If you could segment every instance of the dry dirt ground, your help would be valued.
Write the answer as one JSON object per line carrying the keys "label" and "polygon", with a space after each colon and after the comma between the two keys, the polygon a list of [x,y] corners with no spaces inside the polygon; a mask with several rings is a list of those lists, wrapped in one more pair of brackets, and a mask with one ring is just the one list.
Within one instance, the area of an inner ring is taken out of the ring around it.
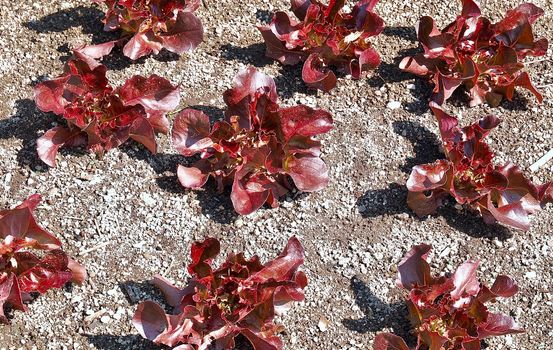
{"label": "dry dirt ground", "polygon": [[[449,202],[437,215],[420,220],[407,209],[405,182],[412,166],[440,158],[435,118],[427,110],[428,85],[397,69],[398,59],[418,49],[413,26],[421,15],[431,14],[445,25],[459,13],[458,1],[382,1],[376,8],[388,26],[374,44],[383,56],[383,64],[370,78],[354,82],[343,77],[331,94],[308,92],[301,80],[301,67],[285,67],[264,57],[264,44],[254,24],[268,21],[271,11],[290,7],[287,0],[205,0],[199,12],[206,30],[205,43],[192,53],[179,58],[167,52],[132,63],[117,52],[105,61],[116,85],[135,74],[159,74],[182,86],[182,107],[195,106],[217,117],[222,116],[222,94],[238,70],[250,64],[275,77],[283,105],[305,104],[329,110],[334,115],[336,129],[324,138],[324,158],[331,167],[332,182],[320,193],[287,197],[279,210],[263,209],[247,217],[236,217],[227,196],[218,196],[212,183],[200,192],[181,189],[175,176],[176,166],[187,161],[174,153],[167,138],[161,137],[161,152],[155,156],[133,143],[109,153],[102,161],[83,151],[64,151],[59,156],[57,169],[48,169],[35,155],[35,140],[56,121],[55,116],[39,112],[32,100],[32,88],[37,82],[58,75],[71,47],[83,43],[98,43],[117,37],[101,31],[102,9],[85,0],[49,1],[0,0],[0,207],[11,207],[34,193],[42,193],[46,200],[36,211],[42,225],[62,238],[67,251],[87,266],[90,277],[84,285],[49,292],[32,303],[28,313],[15,313],[12,325],[0,327],[0,349],[159,349],[138,336],[130,321],[139,300],[162,298],[146,281],[158,272],[182,285],[186,280],[185,266],[191,241],[211,235],[221,239],[224,252],[235,250],[268,258],[278,255],[290,235],[297,235],[306,247],[307,261],[304,268],[310,278],[306,301],[297,305],[279,320],[288,328],[283,336],[287,349],[370,349],[376,332],[391,330],[404,335],[409,331],[402,294],[394,285],[397,263],[411,245],[422,242],[434,244],[432,264],[438,271],[450,271],[468,258],[481,259],[480,277],[490,283],[498,273],[512,275],[520,284],[521,292],[507,302],[499,302],[495,308],[513,315],[528,333],[488,340],[488,349],[550,349],[553,338],[553,244],[549,238],[553,224],[553,207],[536,214],[532,230],[524,232],[484,224],[479,218]],[[462,95],[444,107],[468,123],[492,111],[504,120],[490,138],[500,161],[514,161],[526,169],[553,146],[553,87],[543,87],[545,102],[540,105],[524,91],[513,101],[493,110],[488,107],[468,108]],[[528,66],[536,85],[553,84],[552,60],[540,60]],[[553,34],[553,1],[535,0],[547,13],[535,26],[539,35]],[[518,1],[487,0],[483,10],[495,20]],[[538,182],[553,181],[553,161],[531,176]],[[402,102],[399,110],[386,108],[390,101]],[[328,320],[328,329],[318,327],[320,320]]]}

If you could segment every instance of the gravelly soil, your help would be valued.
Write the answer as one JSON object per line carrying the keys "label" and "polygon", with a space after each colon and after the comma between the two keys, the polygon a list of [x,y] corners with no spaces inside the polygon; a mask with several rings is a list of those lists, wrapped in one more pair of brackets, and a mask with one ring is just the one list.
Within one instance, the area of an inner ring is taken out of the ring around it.
{"label": "gravelly soil", "polygon": [[[90,276],[86,284],[46,293],[31,304],[29,313],[15,313],[12,325],[0,328],[0,349],[158,349],[139,337],[129,321],[139,301],[152,298],[161,302],[160,295],[146,281],[157,272],[181,284],[186,282],[185,266],[191,241],[211,235],[222,240],[223,250],[258,254],[265,260],[278,254],[291,234],[300,237],[308,253],[305,269],[310,278],[306,300],[280,319],[288,327],[284,337],[287,349],[370,349],[375,333],[389,329],[403,335],[409,330],[401,294],[394,285],[396,263],[412,244],[426,242],[435,245],[432,265],[441,271],[450,271],[469,257],[481,259],[480,276],[490,283],[498,272],[514,276],[520,284],[522,291],[508,302],[497,303],[497,309],[511,314],[528,329],[526,334],[489,340],[489,349],[548,349],[553,338],[552,322],[553,308],[553,246],[549,239],[553,222],[553,207],[534,216],[534,227],[526,233],[484,224],[480,219],[449,202],[437,215],[421,220],[406,209],[404,184],[412,166],[440,158],[436,123],[426,106],[428,85],[397,69],[397,61],[417,48],[413,26],[420,15],[431,14],[445,25],[458,13],[457,1],[385,1],[376,8],[389,27],[374,43],[383,56],[383,64],[373,76],[361,81],[342,79],[331,94],[308,92],[301,81],[301,67],[285,67],[264,58],[264,46],[254,24],[267,21],[273,9],[288,9],[287,1],[206,0],[199,13],[206,28],[206,42],[191,54],[179,57],[166,53],[131,63],[118,52],[105,61],[116,84],[135,74],[159,74],[182,86],[182,107],[195,106],[217,117],[222,115],[222,94],[238,70],[250,64],[275,77],[284,105],[302,103],[332,111],[337,128],[324,138],[324,158],[331,167],[332,184],[319,193],[288,197],[278,210],[263,209],[245,218],[235,217],[228,197],[217,195],[212,184],[202,191],[185,191],[176,183],[176,165],[187,161],[174,153],[166,136],[161,138],[161,153],[154,157],[134,143],[109,153],[102,161],[82,151],[63,151],[56,169],[47,169],[35,156],[35,140],[57,120],[53,116],[39,112],[32,100],[32,86],[38,81],[58,75],[69,48],[81,43],[100,43],[117,35],[101,32],[102,9],[85,1],[0,1],[0,207],[13,206],[32,193],[42,193],[46,201],[37,209],[40,223],[63,239],[66,250],[87,266]],[[490,139],[501,161],[514,161],[526,169],[553,146],[553,88],[544,87],[545,102],[539,106],[533,97],[522,91],[513,101],[493,110],[488,107],[467,108],[462,96],[444,107],[468,123],[491,111],[504,119]],[[528,66],[537,85],[553,84],[552,60],[544,60]],[[535,0],[547,13],[535,26],[539,35],[553,33],[553,3],[548,0]],[[483,10],[495,19],[518,2],[489,0]],[[531,175],[537,182],[553,181],[553,162]],[[387,108],[389,101],[400,101],[403,107],[393,110]],[[325,332],[317,325],[322,318],[330,323]]]}

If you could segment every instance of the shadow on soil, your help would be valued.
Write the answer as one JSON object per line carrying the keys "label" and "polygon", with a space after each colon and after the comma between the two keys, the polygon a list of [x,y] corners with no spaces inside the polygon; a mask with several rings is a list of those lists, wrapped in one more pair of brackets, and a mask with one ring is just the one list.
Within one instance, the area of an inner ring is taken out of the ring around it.
{"label": "shadow on soil", "polygon": [[[440,141],[436,135],[418,123],[407,121],[398,121],[393,123],[394,132],[408,139],[413,145],[414,157],[407,157],[404,163],[400,169],[408,176],[414,166],[433,162],[444,157],[439,148]],[[416,215],[407,207],[407,188],[403,184],[392,183],[385,189],[369,190],[357,200],[357,206],[361,215],[366,218],[372,218],[385,215],[407,214],[412,217]],[[456,209],[454,200],[450,197],[438,211],[437,215],[442,216],[450,226],[472,237],[505,240],[512,237],[512,232],[507,228],[497,224],[489,225],[485,223],[479,214],[465,209],[461,210]]]}
{"label": "shadow on soil", "polygon": [[[302,70],[303,62],[293,66],[281,65],[279,73],[274,79],[280,96],[284,98],[289,98],[293,97],[295,93],[299,92],[310,95],[316,95],[318,91],[308,88],[303,81],[302,76]],[[222,57],[231,61],[238,61],[248,65],[252,65],[256,67],[264,67],[274,63],[275,61],[265,56],[265,43],[257,43],[246,47],[240,47],[229,44],[221,45]]]}
{"label": "shadow on soil", "polygon": [[[21,140],[22,146],[18,151],[16,160],[20,167],[27,167],[36,172],[47,172],[48,166],[39,159],[36,149],[36,141],[39,136],[38,134],[39,130],[48,130],[51,126],[52,122],[58,120],[56,116],[52,114],[41,112],[37,107],[34,101],[27,99],[20,99],[15,102],[15,114],[6,119],[0,120],[0,139],[16,138]],[[59,154],[71,154],[80,155],[85,154],[83,150],[77,149],[62,149]]]}
{"label": "shadow on soil", "polygon": [[105,334],[99,335],[85,335],[87,338],[90,344],[94,345],[96,349],[109,350],[160,350],[171,349],[170,347],[164,346],[157,346],[150,341],[143,338],[139,335],[130,335],[120,336]]}
{"label": "shadow on soil", "polygon": [[81,27],[83,34],[92,35],[92,44],[97,44],[108,41],[117,39],[117,33],[112,33],[104,32],[102,21],[104,17],[104,13],[97,8],[92,6],[79,6],[62,10],[43,17],[37,20],[33,20],[25,23],[25,27],[38,33],[45,33],[62,32],[75,27]]}
{"label": "shadow on soil", "polygon": [[444,157],[443,153],[439,149],[441,143],[438,136],[419,123],[408,121],[395,121],[393,124],[393,132],[405,138],[412,144],[414,156],[412,157],[407,157],[401,169],[404,173],[409,174],[414,166],[433,162]]}
{"label": "shadow on soil", "polygon": [[[92,6],[79,6],[62,10],[55,13],[45,16],[40,19],[24,23],[27,28],[38,33],[48,33],[63,32],[72,28],[81,27],[83,34],[92,36],[90,44],[98,44],[119,39],[120,37],[120,31],[107,32],[103,30],[103,23],[104,13],[97,8]],[[144,64],[146,57],[133,61],[123,55],[121,48],[115,48],[114,53],[105,57],[102,62],[105,65],[111,70],[121,70],[135,64]],[[180,59],[180,55],[164,50],[157,55],[152,55],[153,58],[161,62],[165,62],[176,61]],[[71,49],[66,43],[58,48],[58,52],[64,53],[67,55],[60,58],[63,63],[71,56]]]}
{"label": "shadow on soil", "polygon": [[[106,350],[169,350],[171,347],[156,345],[150,341],[143,338],[139,335],[133,335],[119,336],[104,334],[99,335],[85,335],[90,343],[94,345],[97,349]],[[236,344],[233,350],[254,350],[253,346],[242,336],[238,336],[236,339]]]}
{"label": "shadow on soil", "polygon": [[365,316],[360,319],[344,319],[342,322],[346,328],[352,331],[360,333],[379,332],[386,328],[393,328],[393,333],[403,338],[411,345],[415,344],[416,340],[410,333],[410,323],[408,319],[408,311],[405,303],[401,302],[390,304],[384,302],[374,295],[368,286],[357,277],[353,277],[350,282],[350,288],[353,292],[357,306],[361,309]]}
{"label": "shadow on soil", "polygon": [[388,27],[384,28],[382,34],[386,36],[393,36],[401,38],[408,41],[415,42],[417,41],[417,36],[416,31],[414,26],[398,26],[396,27]]}

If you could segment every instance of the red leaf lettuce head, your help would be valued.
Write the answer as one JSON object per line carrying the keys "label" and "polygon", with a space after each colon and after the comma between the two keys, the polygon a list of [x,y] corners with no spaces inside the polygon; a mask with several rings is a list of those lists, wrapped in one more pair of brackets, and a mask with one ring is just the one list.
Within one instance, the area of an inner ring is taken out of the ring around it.
{"label": "red leaf lettuce head", "polygon": [[231,197],[235,210],[242,215],[246,215],[258,209],[266,202],[273,207],[278,207],[278,200],[292,188],[290,179],[299,190],[308,192],[320,190],[328,184],[328,170],[325,163],[320,159],[320,143],[312,137],[332,130],[333,119],[328,112],[301,105],[282,109],[277,102],[278,97],[275,84],[272,78],[257,71],[253,67],[239,73],[234,82],[234,86],[223,95],[227,105],[226,116],[223,121],[218,121],[210,128],[209,117],[200,111],[188,109],[181,112],[175,119],[172,134],[174,147],[184,156],[200,155],[201,159],[191,167],[178,166],[178,177],[183,186],[189,188],[201,188],[211,176],[216,180],[221,193],[226,185],[232,185]]}
{"label": "red leaf lettuce head", "polygon": [[400,64],[401,69],[430,79],[434,85],[432,101],[442,105],[459,86],[464,86],[469,92],[472,106],[487,102],[492,106],[497,106],[504,97],[511,101],[516,87],[527,88],[541,102],[543,97],[532,84],[528,75],[524,70],[523,59],[528,56],[543,56],[547,53],[548,42],[545,38],[535,39],[531,25],[544,13],[542,9],[530,3],[525,3],[514,9],[507,12],[503,20],[494,24],[488,19],[482,16],[478,4],[472,0],[462,0],[463,7],[461,15],[453,22],[440,31],[431,17],[422,17],[417,26],[417,36],[425,52],[412,57],[406,57]]}
{"label": "red leaf lettuce head", "polygon": [[[515,281],[509,277],[502,275],[498,276],[492,286],[488,287],[481,283],[476,277],[478,262],[469,261],[459,266],[452,276],[432,276],[427,258],[432,246],[421,244],[412,248],[398,266],[398,285],[406,289],[409,293],[407,301],[411,322],[418,337],[418,349],[422,348],[452,350],[457,349],[472,350],[481,348],[481,340],[490,337],[525,332],[511,317],[498,313],[490,312],[485,304],[498,298],[508,298],[518,293],[518,287]],[[384,334],[377,336],[374,345],[374,350],[410,349],[402,339],[392,334]]]}
{"label": "red leaf lettuce head", "polygon": [[234,349],[234,338],[240,334],[247,338],[255,350],[280,350],[284,347],[278,335],[284,328],[273,323],[274,314],[282,312],[294,301],[302,301],[304,297],[303,289],[307,286],[307,279],[304,273],[297,270],[304,262],[303,248],[297,238],[292,237],[282,253],[275,260],[263,265],[257,256],[247,260],[243,254],[230,254],[220,268],[214,268],[211,263],[220,254],[220,243],[212,238],[192,244],[191,261],[188,270],[192,277],[186,288],[180,289],[158,275],[153,281],[164,293],[167,301],[175,310],[170,316],[156,303],[149,301],[140,304],[133,319],[134,324],[142,336],[155,342],[173,347],[181,344],[178,349],[195,350],[211,348],[225,350]]}
{"label": "red leaf lettuce head", "polygon": [[8,306],[15,310],[26,311],[24,303],[31,300],[30,293],[35,292],[43,293],[52,288],[59,288],[69,281],[82,283],[86,277],[86,273],[83,267],[69,257],[61,248],[61,242],[43,229],[36,223],[33,212],[41,200],[40,195],[33,195],[14,209],[0,211],[0,323],[10,323],[4,312]]}
{"label": "red leaf lettuce head", "polygon": [[154,154],[156,151],[155,132],[168,133],[169,123],[165,114],[178,106],[180,98],[179,89],[163,78],[155,75],[149,77],[135,76],[129,79],[120,87],[114,88],[110,85],[106,76],[107,68],[95,60],[112,51],[113,43],[78,48],[65,66],[64,72],[60,77],[38,84],[35,88],[35,101],[39,109],[45,112],[52,112],[63,117],[68,125],[53,127],[37,140],[37,150],[40,158],[51,167],[56,165],[55,157],[60,147],[87,145],[88,149],[100,155],[122,144],[130,138],[142,144]]}
{"label": "red leaf lettuce head", "polygon": [[478,122],[461,129],[456,118],[447,114],[434,103],[430,106],[438,120],[446,158],[431,164],[415,166],[407,182],[409,207],[419,216],[433,214],[448,194],[454,197],[458,203],[467,205],[471,208],[479,211],[487,223],[499,222],[525,231],[530,228],[530,215],[552,201],[551,196],[552,183],[541,185],[534,185],[522,172],[518,166],[512,164],[502,165],[494,165],[494,155],[484,139],[500,122],[495,116],[484,117]]}
{"label": "red leaf lettuce head", "polygon": [[373,12],[378,0],[359,0],[350,13],[341,11],[345,4],[345,0],[331,0],[327,6],[317,0],[292,0],[292,9],[300,22],[291,19],[286,12],[276,12],[270,24],[258,27],[267,45],[267,56],[288,65],[294,65],[305,61],[302,73],[303,80],[308,86],[328,92],[336,86],[336,76],[330,67],[334,67],[341,73],[351,75],[353,79],[359,79],[365,76],[369,70],[375,69],[380,63],[380,56],[370,43],[369,39],[381,33],[384,28],[383,20]]}
{"label": "red leaf lettuce head", "polygon": [[152,53],[158,54],[164,48],[176,54],[181,54],[193,50],[203,41],[203,28],[200,20],[192,13],[197,10],[200,4],[200,0],[92,0],[97,3],[105,3],[108,8],[104,21],[104,31],[122,30],[123,39],[129,39],[122,51],[126,56],[134,60]]}

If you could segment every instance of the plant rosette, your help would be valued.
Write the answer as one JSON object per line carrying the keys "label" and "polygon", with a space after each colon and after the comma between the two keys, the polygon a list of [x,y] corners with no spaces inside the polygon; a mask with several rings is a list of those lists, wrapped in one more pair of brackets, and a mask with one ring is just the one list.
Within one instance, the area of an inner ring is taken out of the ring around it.
{"label": "plant rosette", "polygon": [[321,190],[328,184],[328,168],[320,156],[320,142],[312,137],[332,130],[333,121],[331,115],[323,110],[316,110],[303,105],[285,108],[281,108],[277,102],[278,97],[275,84],[272,78],[251,68],[240,72],[236,77],[232,88],[224,93],[224,97],[227,107],[225,120],[217,121],[211,128],[209,117],[200,111],[189,109],[182,111],[175,119],[172,132],[173,144],[179,153],[188,157],[199,154],[201,159],[190,167],[178,166],[178,177],[183,187],[196,189],[203,187],[211,176],[215,179],[220,193],[228,185],[232,186],[231,199],[236,212],[246,216],[267,203],[272,207],[279,206],[279,199],[295,187],[301,191],[310,192]]}

